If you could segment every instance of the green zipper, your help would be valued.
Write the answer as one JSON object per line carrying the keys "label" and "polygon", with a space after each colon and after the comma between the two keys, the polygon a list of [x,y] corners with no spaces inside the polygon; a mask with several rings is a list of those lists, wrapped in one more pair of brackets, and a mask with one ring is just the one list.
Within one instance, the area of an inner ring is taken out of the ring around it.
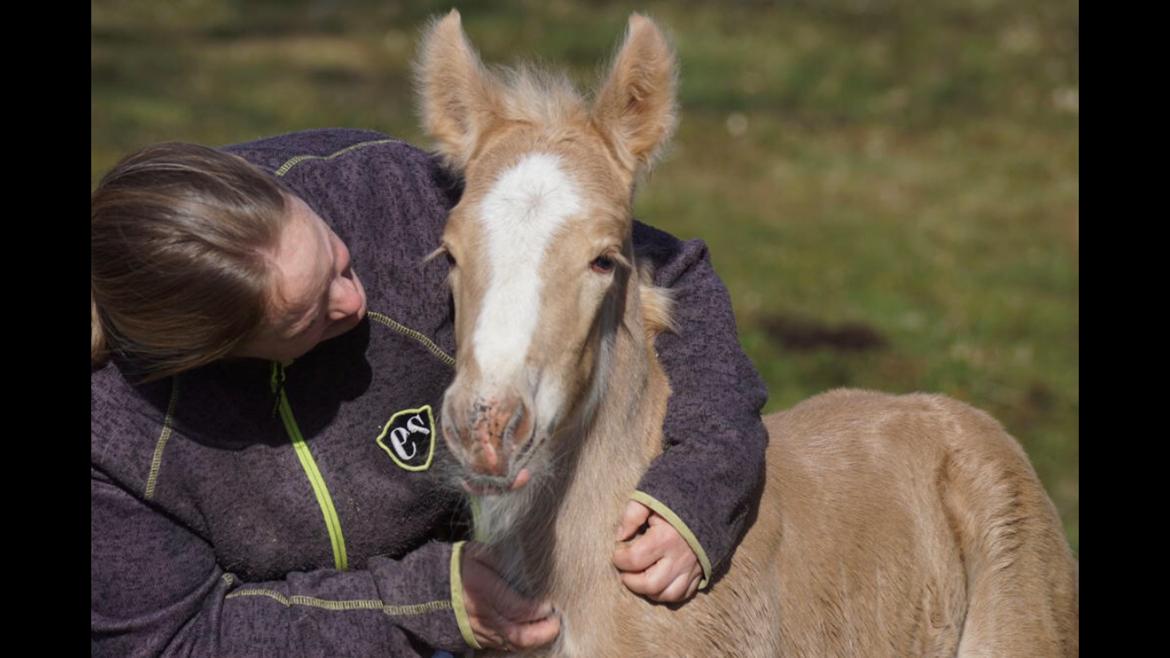
{"label": "green zipper", "polygon": [[347,557],[345,543],[340,522],[327,486],[306,443],[296,423],[283,386],[284,366],[274,361],[271,384],[273,392],[277,394],[280,414],[297,456],[307,476],[323,514],[330,538],[335,563],[337,570],[347,570]]}

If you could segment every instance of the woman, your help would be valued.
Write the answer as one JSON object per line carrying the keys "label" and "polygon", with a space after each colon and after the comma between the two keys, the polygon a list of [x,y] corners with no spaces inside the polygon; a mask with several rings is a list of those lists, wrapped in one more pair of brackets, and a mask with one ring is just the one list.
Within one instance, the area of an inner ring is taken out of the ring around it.
{"label": "woman", "polygon": [[[127,158],[103,179],[91,202],[93,323],[92,420],[92,635],[95,654],[190,653],[220,655],[319,653],[334,655],[462,653],[471,648],[530,648],[553,641],[560,623],[548,603],[523,599],[495,576],[487,550],[465,539],[467,523],[461,494],[441,476],[450,462],[436,431],[438,403],[453,374],[453,311],[445,285],[448,263],[424,258],[438,245],[447,210],[458,201],[460,186],[429,155],[377,132],[320,129],[213,150],[189,145],[154,146]],[[738,346],[729,302],[700,241],[683,242],[639,223],[633,236],[638,257],[655,261],[655,282],[675,290],[679,333],[660,337],[657,345],[674,390],[664,427],[668,445],[638,486],[659,508],[632,502],[620,524],[614,563],[630,590],[658,601],[681,602],[722,574],[758,495],[766,436],[757,416],[765,398],[763,384]]]}

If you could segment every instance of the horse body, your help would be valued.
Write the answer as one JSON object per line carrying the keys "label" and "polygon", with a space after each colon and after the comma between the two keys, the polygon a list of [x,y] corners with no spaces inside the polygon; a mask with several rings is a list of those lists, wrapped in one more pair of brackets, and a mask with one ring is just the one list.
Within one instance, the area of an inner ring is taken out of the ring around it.
{"label": "horse body", "polygon": [[[755,519],[723,579],[682,606],[655,605],[629,592],[613,574],[611,533],[627,497],[659,447],[665,398],[652,395],[640,407],[658,405],[660,414],[601,407],[608,418],[647,418],[639,443],[617,423],[607,440],[596,429],[550,487],[533,490],[533,499],[484,498],[482,513],[524,518],[490,540],[514,560],[506,569],[525,590],[556,602],[563,615],[562,636],[546,655],[568,656],[991,655],[1077,655],[1077,587],[1058,517],[1018,444],[988,415],[941,395],[897,395],[842,389],[817,396],[765,419],[770,438],[765,485]],[[666,390],[664,377],[654,388]]]}
{"label": "horse body", "polygon": [[505,81],[481,67],[453,12],[427,32],[419,65],[425,123],[451,165],[466,174],[465,194],[447,222],[442,248],[451,258],[458,348],[456,378],[444,399],[443,432],[470,485],[493,494],[479,498],[476,538],[497,546],[505,576],[522,593],[551,600],[563,616],[561,635],[553,645],[533,654],[562,656],[989,655],[1075,655],[1078,651],[1077,571],[1055,510],[1018,443],[991,416],[944,396],[841,390],[827,392],[764,420],[770,437],[765,486],[752,524],[733,556],[727,574],[683,605],[652,604],[626,590],[610,562],[617,520],[646,467],[662,451],[662,424],[671,388],[653,350],[653,336],[669,327],[669,298],[639,269],[632,250],[630,205],[634,184],[674,128],[674,57],[654,23],[637,15],[593,106],[588,108],[563,80],[521,69]]}

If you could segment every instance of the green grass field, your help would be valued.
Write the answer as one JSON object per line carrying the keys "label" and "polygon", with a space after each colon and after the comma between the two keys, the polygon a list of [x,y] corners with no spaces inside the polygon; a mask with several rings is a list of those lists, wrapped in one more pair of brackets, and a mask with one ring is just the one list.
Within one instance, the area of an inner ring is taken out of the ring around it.
{"label": "green grass field", "polygon": [[[672,149],[640,191],[637,216],[681,237],[705,239],[733,298],[743,345],[770,386],[769,412],[831,387],[858,386],[895,392],[940,391],[988,410],[1022,441],[1061,514],[1074,550],[1079,546],[1079,71],[1079,7],[1069,1],[947,0],[916,2],[869,0],[632,3],[550,1],[459,3],[466,29],[489,63],[536,59],[565,67],[584,86],[592,83],[634,8],[651,14],[672,32],[680,56],[682,121]],[[437,2],[196,0],[173,2],[95,0],[92,4],[92,182],[124,153],[153,141],[182,140],[217,145],[307,128],[345,126],[378,129],[426,146],[414,115],[409,65],[420,26],[451,5]]]}

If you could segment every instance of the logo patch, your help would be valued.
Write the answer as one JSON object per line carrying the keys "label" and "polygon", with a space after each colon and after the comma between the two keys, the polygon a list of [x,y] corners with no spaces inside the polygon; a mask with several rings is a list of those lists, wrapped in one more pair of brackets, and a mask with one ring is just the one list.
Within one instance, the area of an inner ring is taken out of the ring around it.
{"label": "logo patch", "polygon": [[435,426],[430,404],[416,409],[407,409],[395,413],[385,425],[375,442],[390,456],[394,463],[405,470],[414,472],[427,470],[432,462],[435,438]]}

